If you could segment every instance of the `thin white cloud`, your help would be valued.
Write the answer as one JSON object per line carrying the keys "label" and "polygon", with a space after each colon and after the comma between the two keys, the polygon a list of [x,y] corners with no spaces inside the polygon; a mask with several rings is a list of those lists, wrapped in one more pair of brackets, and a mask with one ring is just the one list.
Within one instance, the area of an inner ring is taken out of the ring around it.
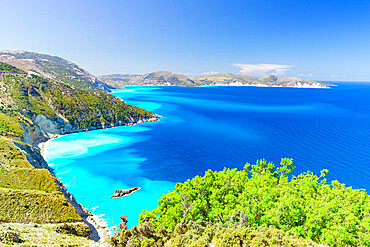
{"label": "thin white cloud", "polygon": [[340,76],[336,75],[330,75],[331,78],[338,78]]}
{"label": "thin white cloud", "polygon": [[211,71],[207,72],[203,72],[200,74],[205,75],[210,75],[218,73],[219,72],[214,71]]}
{"label": "thin white cloud", "polygon": [[302,73],[297,76],[302,77],[311,77],[314,75],[310,73],[311,74],[306,74]]}
{"label": "thin white cloud", "polygon": [[279,76],[284,75],[286,71],[293,67],[293,66],[288,65],[268,64],[233,64],[233,66],[240,68],[240,73],[252,76],[261,76],[269,74],[271,74]]}

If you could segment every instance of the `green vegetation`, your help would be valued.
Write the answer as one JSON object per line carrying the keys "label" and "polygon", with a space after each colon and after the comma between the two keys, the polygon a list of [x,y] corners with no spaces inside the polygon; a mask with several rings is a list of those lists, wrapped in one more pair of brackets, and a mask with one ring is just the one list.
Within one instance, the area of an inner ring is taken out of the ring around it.
{"label": "green vegetation", "polygon": [[11,95],[12,106],[7,108],[3,107],[2,110],[9,117],[3,117],[0,114],[0,129],[5,135],[20,136],[23,132],[21,126],[15,121],[28,122],[15,113],[15,110],[26,110],[35,114],[43,114],[49,117],[60,115],[64,116],[76,129],[84,129],[90,127],[111,126],[120,125],[140,119],[153,117],[153,114],[143,109],[125,104],[122,100],[104,92],[91,92],[75,89],[65,84],[53,81],[34,75],[30,76],[20,75],[1,75],[0,80],[6,90],[5,94]]}
{"label": "green vegetation", "polygon": [[[93,241],[87,238],[78,236],[64,232],[59,232],[58,229],[62,228],[64,224],[20,224],[4,223],[0,225],[0,246],[21,246],[25,247],[48,246],[59,246],[57,247],[66,246],[91,246],[93,243]],[[73,227],[75,229],[86,229],[86,225],[79,223],[69,223],[68,225]]]}
{"label": "green vegetation", "polygon": [[77,214],[75,210],[68,202],[64,195],[59,191],[49,193],[37,190],[21,189],[14,189],[0,188],[0,221],[7,222],[24,222],[47,223],[70,222],[82,222],[82,219]]}
{"label": "green vegetation", "polygon": [[[55,179],[47,169],[38,169],[32,166],[40,167],[37,161],[42,159],[39,153],[25,143],[19,144],[21,139],[31,143],[39,141],[39,136],[43,137],[42,131],[48,132],[48,124],[52,123],[63,131],[72,131],[122,125],[154,117],[152,113],[126,104],[120,99],[86,84],[89,91],[77,89],[72,86],[36,75],[27,74],[11,65],[0,63],[1,71],[8,71],[0,74],[0,222],[45,223],[83,222],[80,217],[56,184]],[[69,239],[69,241],[55,241],[50,244],[49,229],[43,233],[48,236],[37,235],[29,241],[30,237],[19,232],[8,231],[0,232],[0,244],[12,244],[20,243],[29,244],[33,243],[46,246],[72,244],[86,243],[66,236],[71,235],[89,237],[91,231],[86,225],[66,224],[53,229],[54,233],[62,239]],[[71,80],[69,84],[76,83],[76,87],[84,88],[66,72],[65,77],[60,78],[62,72],[49,67],[48,72],[55,73],[55,77],[65,82]],[[39,122],[39,114],[45,115],[50,120],[46,120],[42,116]],[[74,66],[73,70],[83,69]]]}
{"label": "green vegetation", "polygon": [[8,136],[19,137],[23,135],[23,129],[19,122],[17,118],[10,115],[6,115],[6,114],[0,112],[0,135],[3,136]]}
{"label": "green vegetation", "polygon": [[311,241],[332,246],[370,246],[370,196],[363,190],[358,190],[347,187],[337,181],[327,184],[325,177],[328,171],[323,169],[320,178],[308,171],[297,176],[290,175],[294,169],[292,160],[284,158],[278,167],[271,163],[261,159],[254,165],[247,164],[242,171],[226,169],[218,172],[207,171],[203,177],[197,176],[191,180],[176,185],[175,190],[162,197],[158,202],[158,208],[151,211],[145,211],[140,215],[139,226],[128,230],[122,230],[111,241],[116,246],[122,246],[129,242],[135,246],[180,246],[184,244],[188,246],[203,246],[208,243],[230,246],[282,246],[308,246]]}
{"label": "green vegetation", "polygon": [[26,72],[22,70],[8,64],[0,62],[0,72],[16,73],[24,73]]}
{"label": "green vegetation", "polygon": [[49,171],[45,169],[36,169],[29,163],[23,153],[14,145],[13,140],[4,137],[0,137],[0,221],[7,222],[38,222],[42,223],[51,222],[73,222],[82,220],[73,207],[68,202],[58,187]]}
{"label": "green vegetation", "polygon": [[27,160],[22,152],[14,145],[13,141],[7,138],[3,137],[0,136],[0,167],[1,171],[6,171],[10,168],[33,168],[32,166]]}
{"label": "green vegetation", "polygon": [[53,192],[59,190],[57,185],[55,184],[54,179],[48,170],[44,169],[36,169],[30,168],[32,169],[0,169],[0,187],[6,188],[23,189],[38,190],[48,192]]}

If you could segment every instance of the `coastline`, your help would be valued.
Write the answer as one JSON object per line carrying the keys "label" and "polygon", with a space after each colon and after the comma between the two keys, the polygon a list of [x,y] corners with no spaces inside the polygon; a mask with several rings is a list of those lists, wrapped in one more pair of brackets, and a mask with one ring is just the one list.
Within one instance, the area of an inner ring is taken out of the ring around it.
{"label": "coastline", "polygon": [[176,85],[172,85],[152,84],[147,84],[145,85],[123,85],[122,88],[113,88],[116,89],[127,89],[127,87],[251,87],[266,88],[270,87],[271,88],[287,88],[308,89],[310,88],[315,89],[332,89],[330,88],[338,85],[333,84],[330,86],[283,86],[277,85],[257,84],[245,84],[241,85],[237,84],[233,85],[234,84],[224,84],[196,85],[192,86]]}
{"label": "coastline", "polygon": [[[86,225],[88,225],[92,232],[91,235],[91,239],[94,240],[97,245],[95,246],[104,246],[108,243],[111,236],[110,230],[104,220],[98,215],[94,214],[81,204],[77,202],[74,196],[72,195],[58,178],[56,178],[52,171],[52,168],[48,167],[50,168],[50,173],[55,177],[55,181],[59,188],[67,199],[75,209],[77,213],[84,221]],[[46,162],[45,157],[47,148],[50,142],[51,141],[65,135],[53,135],[47,141],[38,143],[37,146],[39,149],[42,157]],[[135,122],[129,123],[124,125],[107,127],[112,128],[126,126],[131,126],[135,125],[139,123],[152,122],[159,121],[159,119],[165,117],[155,114],[154,117],[147,119],[141,119]],[[101,128],[91,129],[85,131],[91,131],[100,129],[104,129],[103,127]],[[66,135],[75,133],[79,133],[77,132],[65,134]]]}
{"label": "coastline", "polygon": [[[56,183],[63,194],[67,199],[70,204],[74,207],[78,215],[80,215],[86,225],[88,225],[92,232],[91,235],[91,239],[97,243],[101,246],[109,241],[110,237],[110,231],[107,225],[102,218],[98,215],[94,214],[81,204],[77,202],[75,198],[67,189],[59,179],[50,171],[50,172],[55,179],[55,183]],[[57,135],[59,136],[54,136],[45,142],[42,142],[38,144],[40,151],[41,156],[45,159],[45,152],[48,146],[49,142],[55,139],[65,135]]]}

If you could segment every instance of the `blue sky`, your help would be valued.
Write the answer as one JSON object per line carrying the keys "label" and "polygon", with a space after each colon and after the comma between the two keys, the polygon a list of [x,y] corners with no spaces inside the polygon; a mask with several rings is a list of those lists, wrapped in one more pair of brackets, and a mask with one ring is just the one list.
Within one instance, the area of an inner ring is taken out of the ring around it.
{"label": "blue sky", "polygon": [[274,74],[322,80],[343,80],[370,81],[370,1],[333,1],[297,0],[293,1],[203,0],[92,0],[88,1],[10,0],[1,2],[1,16],[0,49],[20,49],[60,56],[80,65],[95,75],[118,73],[141,73],[162,70],[167,70],[191,76],[214,71],[221,72],[244,73],[253,75]]}

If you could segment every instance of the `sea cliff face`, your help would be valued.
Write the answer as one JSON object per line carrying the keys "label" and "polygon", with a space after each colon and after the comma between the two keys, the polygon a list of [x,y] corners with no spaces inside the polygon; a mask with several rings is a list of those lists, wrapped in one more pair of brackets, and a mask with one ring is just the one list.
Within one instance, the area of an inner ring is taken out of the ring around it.
{"label": "sea cliff face", "polygon": [[130,118],[130,121],[127,123],[120,121],[115,122],[108,125],[101,124],[100,126],[89,126],[85,128],[78,128],[74,126],[65,119],[58,117],[49,117],[42,114],[34,114],[32,118],[34,125],[29,125],[21,124],[24,130],[24,134],[19,138],[24,142],[33,146],[37,146],[38,144],[65,134],[80,132],[113,127],[133,125],[139,123],[156,121],[163,116],[155,115],[150,118],[140,118],[138,119]]}
{"label": "sea cliff face", "polygon": [[40,152],[39,149],[31,145],[23,144],[19,142],[15,141],[13,141],[14,145],[23,153],[27,160],[34,168],[41,169],[49,169],[49,167],[47,163],[43,157],[42,157]]}

